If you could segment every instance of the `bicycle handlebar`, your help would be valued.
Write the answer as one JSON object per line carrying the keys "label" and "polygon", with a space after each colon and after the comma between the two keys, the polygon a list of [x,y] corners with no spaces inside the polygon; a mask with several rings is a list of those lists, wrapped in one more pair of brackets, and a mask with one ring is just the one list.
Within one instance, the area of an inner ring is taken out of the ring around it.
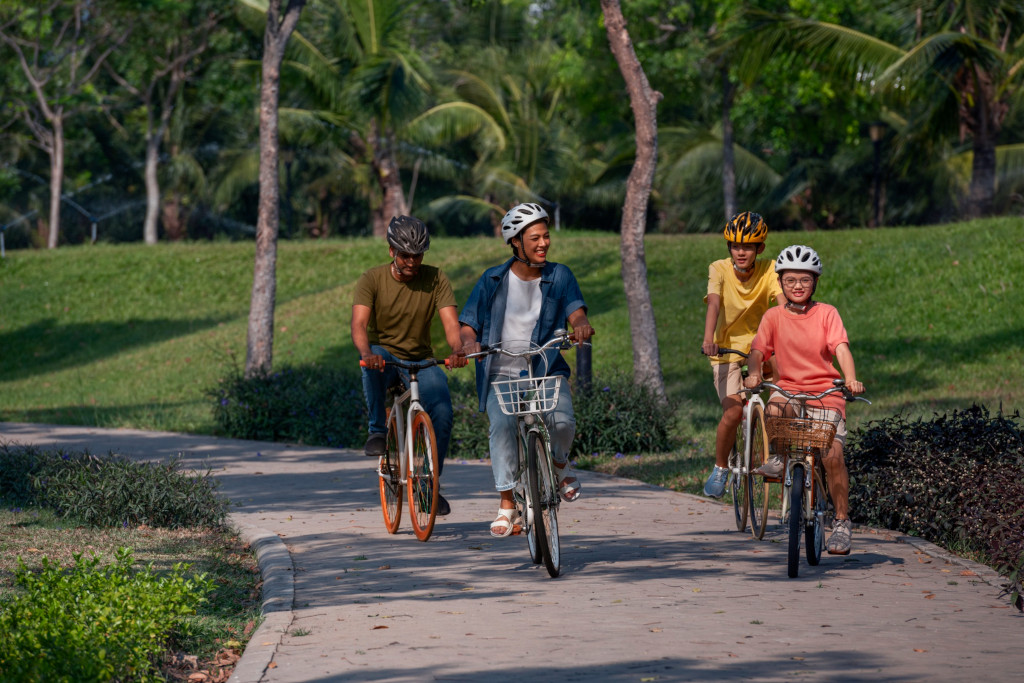
{"label": "bicycle handlebar", "polygon": [[[534,348],[519,352],[515,352],[507,350],[498,346],[481,345],[481,351],[466,355],[467,358],[474,358],[486,356],[492,354],[499,354],[514,358],[525,358],[538,355],[552,348],[557,347],[561,350],[566,350],[575,346],[579,346],[581,344],[570,339],[570,334],[564,330],[556,330],[554,337],[544,344]],[[590,346],[590,342],[583,342],[583,345]]]}
{"label": "bicycle handlebar", "polygon": [[838,393],[842,393],[844,398],[847,402],[862,401],[870,405],[871,401],[860,396],[855,396],[845,384],[844,379],[833,379],[834,386],[818,394],[812,394],[804,392],[800,392],[792,393],[771,382],[761,382],[757,387],[749,389],[744,387],[743,391],[748,391],[752,393],[759,393],[765,388],[770,389],[779,393],[787,399],[808,400],[819,400],[831,394]]}
{"label": "bicycle handlebar", "polygon": [[[723,347],[719,347],[719,353],[714,355],[714,357],[717,357],[725,355],[732,354],[738,355],[744,358],[749,358],[749,354],[738,350]],[[700,350],[703,355],[709,355],[704,353],[703,349]]]}
{"label": "bicycle handlebar", "polygon": [[[405,361],[396,359],[389,361],[382,359],[380,369],[382,371],[388,362],[397,367],[411,371],[424,369],[438,365],[443,365],[450,368],[449,359],[440,359],[432,358],[419,361]],[[361,359],[359,362],[360,367],[366,368],[367,366],[365,361]]]}

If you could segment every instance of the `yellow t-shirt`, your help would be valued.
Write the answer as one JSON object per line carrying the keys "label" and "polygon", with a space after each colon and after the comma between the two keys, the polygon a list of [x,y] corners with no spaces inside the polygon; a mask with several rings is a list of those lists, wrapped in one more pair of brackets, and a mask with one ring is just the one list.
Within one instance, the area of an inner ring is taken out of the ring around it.
{"label": "yellow t-shirt", "polygon": [[357,282],[353,297],[353,304],[366,306],[371,309],[367,330],[369,342],[384,347],[395,356],[403,360],[415,361],[433,357],[431,342],[431,322],[437,310],[449,306],[457,306],[448,277],[435,266],[422,265],[416,277],[408,282],[398,282],[389,274],[390,263],[367,270]]}
{"label": "yellow t-shirt", "polygon": [[[753,275],[744,282],[739,280],[729,258],[713,262],[709,267],[708,294],[720,295],[721,302],[714,338],[715,343],[721,347],[731,348],[748,353],[762,316],[782,292],[774,268],[774,261],[756,261]],[[723,358],[711,358],[712,364],[729,362],[736,358],[727,356]],[[703,301],[707,304],[707,295]]]}

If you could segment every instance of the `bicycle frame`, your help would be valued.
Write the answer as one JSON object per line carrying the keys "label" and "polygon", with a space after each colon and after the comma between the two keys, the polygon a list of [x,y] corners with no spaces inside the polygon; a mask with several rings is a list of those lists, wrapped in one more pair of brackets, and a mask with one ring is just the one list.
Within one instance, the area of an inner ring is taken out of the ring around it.
{"label": "bicycle frame", "polygon": [[[391,413],[395,415],[397,427],[399,462],[399,481],[403,486],[407,483],[410,473],[410,463],[412,459],[412,417],[417,411],[424,410],[420,402],[418,381],[410,381],[410,386],[400,393],[395,395],[391,405]],[[377,475],[383,475],[378,465]],[[414,372],[411,377],[415,376]]]}

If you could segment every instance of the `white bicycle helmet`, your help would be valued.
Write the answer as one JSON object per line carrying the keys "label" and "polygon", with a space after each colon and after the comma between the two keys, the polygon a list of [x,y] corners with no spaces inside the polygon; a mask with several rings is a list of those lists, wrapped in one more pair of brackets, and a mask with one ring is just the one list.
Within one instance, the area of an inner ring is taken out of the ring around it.
{"label": "white bicycle helmet", "polygon": [[783,249],[776,260],[775,265],[775,272],[779,273],[786,270],[791,270],[811,272],[820,276],[823,268],[822,263],[816,251],[808,246],[794,245]]}
{"label": "white bicycle helmet", "polygon": [[549,214],[537,203],[521,203],[508,211],[503,218],[501,224],[501,233],[506,244],[528,226],[540,220],[549,221]]}

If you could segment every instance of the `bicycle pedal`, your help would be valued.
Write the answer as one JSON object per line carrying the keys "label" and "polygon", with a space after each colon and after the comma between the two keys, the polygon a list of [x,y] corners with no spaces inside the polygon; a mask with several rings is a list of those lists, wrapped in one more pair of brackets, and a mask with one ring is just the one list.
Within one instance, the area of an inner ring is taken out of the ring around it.
{"label": "bicycle pedal", "polygon": [[514,524],[513,529],[511,535],[521,535],[523,531],[523,529],[522,525],[518,524]]}

